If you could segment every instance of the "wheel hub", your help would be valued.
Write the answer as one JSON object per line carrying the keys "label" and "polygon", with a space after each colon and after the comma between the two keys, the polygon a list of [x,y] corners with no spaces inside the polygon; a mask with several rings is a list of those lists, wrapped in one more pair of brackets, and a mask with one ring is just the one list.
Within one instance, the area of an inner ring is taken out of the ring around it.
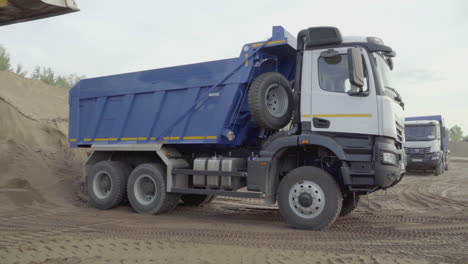
{"label": "wheel hub", "polygon": [[93,179],[92,184],[93,191],[97,198],[100,199],[106,199],[109,195],[111,193],[112,187],[112,180],[109,174],[105,171],[100,171],[95,175]]}
{"label": "wheel hub", "polygon": [[280,117],[286,113],[288,106],[288,102],[287,93],[285,92],[285,88],[278,84],[272,84],[267,90],[265,97],[265,101],[267,108],[268,112],[272,115],[276,117]]}
{"label": "wheel hub", "polygon": [[139,203],[143,205],[147,205],[153,202],[157,192],[156,188],[156,184],[154,180],[148,175],[140,175],[135,181],[134,185],[134,189],[135,197]]}
{"label": "wheel hub", "polygon": [[298,198],[298,202],[301,206],[306,208],[310,207],[313,203],[313,196],[306,192],[303,193],[301,193]]}
{"label": "wheel hub", "polygon": [[111,184],[109,179],[106,175],[106,177],[102,177],[104,178],[100,181],[100,185],[101,189],[105,191],[110,189]]}
{"label": "wheel hub", "polygon": [[290,207],[295,213],[301,217],[306,218],[313,218],[319,215],[323,211],[325,204],[325,196],[323,191],[319,185],[312,181],[304,181],[294,184],[291,188],[289,194],[289,201]]}
{"label": "wheel hub", "polygon": [[146,194],[153,194],[155,190],[155,187],[151,180],[147,179],[146,178],[142,184],[143,192]]}

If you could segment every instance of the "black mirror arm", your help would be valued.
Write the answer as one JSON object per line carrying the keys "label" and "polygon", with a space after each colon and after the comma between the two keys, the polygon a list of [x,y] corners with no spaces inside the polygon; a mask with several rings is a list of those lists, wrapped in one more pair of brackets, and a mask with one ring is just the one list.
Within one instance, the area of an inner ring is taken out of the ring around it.
{"label": "black mirror arm", "polygon": [[362,91],[362,88],[360,88],[360,89],[356,91],[357,90],[351,90],[347,91],[347,94],[351,96],[356,96],[363,97],[368,96],[369,92],[367,91]]}

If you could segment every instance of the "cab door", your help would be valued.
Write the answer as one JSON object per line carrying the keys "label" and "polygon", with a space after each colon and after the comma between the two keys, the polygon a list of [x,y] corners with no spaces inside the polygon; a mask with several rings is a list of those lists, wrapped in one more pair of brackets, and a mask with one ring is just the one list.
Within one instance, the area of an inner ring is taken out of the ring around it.
{"label": "cab door", "polygon": [[368,55],[363,49],[362,51],[365,76],[365,83],[360,93],[350,93],[358,88],[352,86],[349,80],[349,69],[347,52],[348,48],[339,48],[335,49],[328,49],[307,51],[304,53],[302,79],[301,112],[301,122],[311,122],[311,131],[342,133],[368,134],[377,135],[379,126],[377,100],[374,78],[372,72]]}

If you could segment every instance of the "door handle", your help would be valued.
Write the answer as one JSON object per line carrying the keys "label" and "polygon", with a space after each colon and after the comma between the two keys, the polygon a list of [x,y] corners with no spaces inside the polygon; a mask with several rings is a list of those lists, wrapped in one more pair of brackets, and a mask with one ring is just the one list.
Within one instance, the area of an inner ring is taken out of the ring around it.
{"label": "door handle", "polygon": [[329,128],[330,126],[330,121],[326,119],[318,118],[313,118],[313,126],[316,128]]}

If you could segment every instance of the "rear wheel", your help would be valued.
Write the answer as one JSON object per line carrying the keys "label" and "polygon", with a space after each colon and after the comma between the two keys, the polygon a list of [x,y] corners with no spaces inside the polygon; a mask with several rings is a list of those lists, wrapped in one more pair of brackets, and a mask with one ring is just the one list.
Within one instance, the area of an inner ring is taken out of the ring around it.
{"label": "rear wheel", "polygon": [[101,161],[92,166],[87,177],[87,190],[89,198],[89,202],[96,208],[105,210],[113,208],[120,204],[124,199],[128,173],[128,169],[125,163],[117,161],[113,161],[105,160],[106,161]]}
{"label": "rear wheel", "polygon": [[342,205],[342,196],[340,188],[332,176],[323,170],[315,167],[300,167],[288,173],[283,179],[280,184],[278,194],[278,202],[281,214],[289,225],[297,228],[317,230],[323,229],[331,225],[336,219],[340,213]]}
{"label": "rear wheel", "polygon": [[136,212],[146,214],[159,214],[167,212],[174,209],[179,201],[180,195],[173,193],[168,193],[166,190],[166,170],[164,166],[160,164],[150,163],[146,163],[140,165],[133,170],[129,177],[127,189],[128,198],[132,207]]}

